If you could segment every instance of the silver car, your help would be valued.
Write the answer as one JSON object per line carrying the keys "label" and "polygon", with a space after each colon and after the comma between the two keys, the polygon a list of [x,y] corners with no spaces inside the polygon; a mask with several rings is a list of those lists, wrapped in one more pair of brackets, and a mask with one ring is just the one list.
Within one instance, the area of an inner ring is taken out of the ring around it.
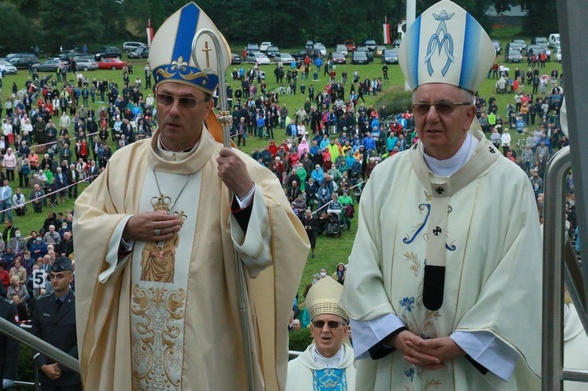
{"label": "silver car", "polygon": [[98,69],[98,64],[96,61],[88,59],[79,59],[76,61],[77,67],[77,69],[80,69],[85,71],[89,71]]}
{"label": "silver car", "polygon": [[17,74],[17,69],[14,65],[9,62],[5,60],[0,60],[0,69],[4,70],[3,71],[4,75],[8,75]]}

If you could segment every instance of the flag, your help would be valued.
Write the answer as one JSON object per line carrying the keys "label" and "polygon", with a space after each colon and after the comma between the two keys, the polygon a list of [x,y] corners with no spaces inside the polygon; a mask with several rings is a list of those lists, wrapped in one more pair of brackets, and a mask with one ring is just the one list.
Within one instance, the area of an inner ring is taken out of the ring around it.
{"label": "flag", "polygon": [[387,21],[387,17],[385,17],[385,22],[383,25],[383,38],[384,44],[390,44],[392,43],[391,39],[390,30],[390,26],[388,22]]}
{"label": "flag", "polygon": [[147,46],[150,47],[154,36],[153,29],[151,26],[150,18],[149,20],[148,18],[147,29],[146,27],[147,39]]}

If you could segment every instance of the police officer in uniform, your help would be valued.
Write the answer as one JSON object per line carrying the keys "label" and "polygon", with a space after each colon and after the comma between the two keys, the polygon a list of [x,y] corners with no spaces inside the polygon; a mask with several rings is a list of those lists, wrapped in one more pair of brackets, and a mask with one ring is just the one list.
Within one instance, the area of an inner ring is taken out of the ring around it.
{"label": "police officer in uniform", "polygon": [[[71,260],[65,256],[57,259],[51,267],[50,272],[51,284],[53,288],[53,292],[38,298],[34,308],[32,319],[32,330],[33,334],[74,357],[78,358],[76,327],[75,302],[74,292],[70,288],[73,278],[73,270]],[[82,391],[81,378],[78,374],[60,365],[42,354],[38,353],[33,359],[40,370],[41,391]]]}
{"label": "police officer in uniform", "polygon": [[[17,371],[17,364],[19,352],[19,345],[17,341],[2,334],[0,336],[0,373],[2,376],[2,390],[10,390],[14,384],[14,379],[16,379]],[[0,317],[11,322],[11,323],[16,324],[16,319],[17,313],[16,304],[11,300],[0,296]]]}

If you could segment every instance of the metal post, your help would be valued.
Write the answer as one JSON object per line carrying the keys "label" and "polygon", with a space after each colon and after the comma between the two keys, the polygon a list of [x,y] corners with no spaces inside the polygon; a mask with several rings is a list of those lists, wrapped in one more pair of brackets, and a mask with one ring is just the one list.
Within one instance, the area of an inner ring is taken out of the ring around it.
{"label": "metal post", "polygon": [[[225,74],[226,70],[229,64],[227,59],[223,58],[222,53],[221,44],[216,34],[211,29],[203,29],[198,31],[193,41],[192,58],[198,66],[196,47],[197,42],[200,36],[205,35],[209,36],[213,43],[215,50],[217,74],[219,80],[218,91],[220,111],[218,116],[219,120],[223,127],[223,145],[228,148],[231,148],[230,127],[232,120],[231,113],[227,109]],[[235,260],[236,264],[238,293],[241,327],[243,342],[244,358],[246,370],[247,382],[247,391],[254,391],[254,374],[252,354],[251,333],[251,328],[249,320],[249,312],[247,288],[245,280],[245,272],[243,266],[243,262],[235,249]],[[229,206],[234,195],[229,190]]]}
{"label": "metal post", "polygon": [[545,175],[544,233],[543,254],[543,287],[542,346],[542,391],[549,391],[561,390],[563,386],[562,370],[563,366],[563,282],[564,278],[563,267],[565,234],[565,224],[564,203],[565,199],[563,181],[570,166],[570,147],[565,147],[556,153],[548,164]]}

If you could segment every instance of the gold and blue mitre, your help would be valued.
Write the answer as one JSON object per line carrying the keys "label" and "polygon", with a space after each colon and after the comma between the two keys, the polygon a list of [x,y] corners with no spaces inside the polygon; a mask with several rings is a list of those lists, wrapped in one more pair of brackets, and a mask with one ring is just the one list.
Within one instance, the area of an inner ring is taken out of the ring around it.
{"label": "gold and blue mitre", "polygon": [[341,284],[330,277],[326,277],[321,279],[312,286],[309,291],[306,298],[306,302],[310,318],[312,320],[317,316],[323,314],[331,314],[339,316],[348,322],[349,317],[345,311],[339,306],[339,303],[343,288]]}
{"label": "gold and blue mitre", "polygon": [[430,7],[415,20],[403,38],[399,51],[399,62],[409,87],[414,90],[422,84],[435,83],[444,83],[475,92],[493,64],[496,56],[494,47],[488,35],[479,23],[461,7],[449,0],[442,0]]}
{"label": "gold and blue mitre", "polygon": [[[176,82],[188,84],[212,94],[219,84],[219,71],[224,73],[230,62],[230,49],[226,41],[211,20],[194,2],[186,5],[167,19],[159,29],[155,35],[150,48],[149,59],[156,85],[165,82]],[[218,38],[220,52],[218,54],[210,35],[214,35]],[[204,30],[209,30],[207,34],[198,35]],[[220,65],[216,56],[220,54]]]}

